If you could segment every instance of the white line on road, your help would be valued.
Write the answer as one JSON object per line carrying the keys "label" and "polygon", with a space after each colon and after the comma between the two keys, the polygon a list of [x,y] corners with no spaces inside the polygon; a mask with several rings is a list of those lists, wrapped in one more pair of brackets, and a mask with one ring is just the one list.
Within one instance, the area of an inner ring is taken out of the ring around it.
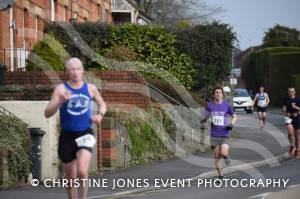
{"label": "white line on road", "polygon": [[273,193],[274,192],[266,192],[268,193],[264,193],[250,197],[249,199],[263,199],[269,195]]}
{"label": "white line on road", "polygon": [[287,187],[288,189],[293,188],[295,188],[300,187],[300,184],[294,184],[296,185],[291,185]]}

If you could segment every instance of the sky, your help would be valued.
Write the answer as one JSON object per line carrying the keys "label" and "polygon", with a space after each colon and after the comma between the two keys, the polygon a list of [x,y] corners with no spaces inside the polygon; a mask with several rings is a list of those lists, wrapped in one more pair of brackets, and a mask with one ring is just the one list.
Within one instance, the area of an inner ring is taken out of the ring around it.
{"label": "sky", "polygon": [[206,0],[207,3],[214,6],[221,6],[224,11],[218,14],[213,16],[213,18],[222,22],[229,24],[233,27],[233,31],[236,32],[239,43],[239,48],[243,50],[247,49],[248,47],[262,44],[262,40],[264,36],[264,34],[268,29],[273,27],[277,24],[290,27],[295,28],[300,32],[300,0]]}

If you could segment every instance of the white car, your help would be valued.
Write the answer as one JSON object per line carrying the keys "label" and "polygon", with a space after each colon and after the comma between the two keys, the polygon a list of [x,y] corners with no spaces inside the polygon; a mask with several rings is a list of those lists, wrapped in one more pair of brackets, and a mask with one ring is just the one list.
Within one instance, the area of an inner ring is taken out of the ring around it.
{"label": "white car", "polygon": [[248,113],[253,113],[253,107],[252,109],[253,101],[251,97],[246,89],[235,89],[234,94],[233,101],[233,105],[234,111],[239,110],[246,111]]}

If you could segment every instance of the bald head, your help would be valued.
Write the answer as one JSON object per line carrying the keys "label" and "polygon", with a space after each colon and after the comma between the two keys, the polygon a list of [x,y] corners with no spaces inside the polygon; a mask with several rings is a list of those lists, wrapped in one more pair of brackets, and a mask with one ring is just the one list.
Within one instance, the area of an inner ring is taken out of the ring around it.
{"label": "bald head", "polygon": [[83,65],[81,61],[81,60],[76,57],[73,57],[71,58],[67,60],[66,59],[65,65],[65,69],[68,69],[72,67],[73,66],[82,67],[83,69]]}
{"label": "bald head", "polygon": [[83,79],[84,68],[82,63],[81,60],[75,57],[68,59],[65,63],[65,68],[69,78],[68,77],[69,81],[73,82],[81,82]]}

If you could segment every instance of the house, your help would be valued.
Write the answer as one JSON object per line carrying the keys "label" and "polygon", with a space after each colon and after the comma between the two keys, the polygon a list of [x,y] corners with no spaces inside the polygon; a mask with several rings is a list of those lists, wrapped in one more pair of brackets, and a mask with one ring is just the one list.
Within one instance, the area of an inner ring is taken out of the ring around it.
{"label": "house", "polygon": [[136,2],[131,0],[113,0],[111,1],[112,9],[112,19],[113,23],[119,24],[120,23],[131,23],[143,25],[150,24],[152,20],[152,18],[139,9],[139,8]]}
{"label": "house", "polygon": [[111,6],[111,0],[0,0],[0,64],[5,65],[8,71],[21,70],[25,69],[25,60],[34,45],[38,41],[43,39],[43,30],[46,22],[64,22],[64,21],[68,22],[75,21],[79,22],[88,21],[100,21],[108,23],[112,23]]}

